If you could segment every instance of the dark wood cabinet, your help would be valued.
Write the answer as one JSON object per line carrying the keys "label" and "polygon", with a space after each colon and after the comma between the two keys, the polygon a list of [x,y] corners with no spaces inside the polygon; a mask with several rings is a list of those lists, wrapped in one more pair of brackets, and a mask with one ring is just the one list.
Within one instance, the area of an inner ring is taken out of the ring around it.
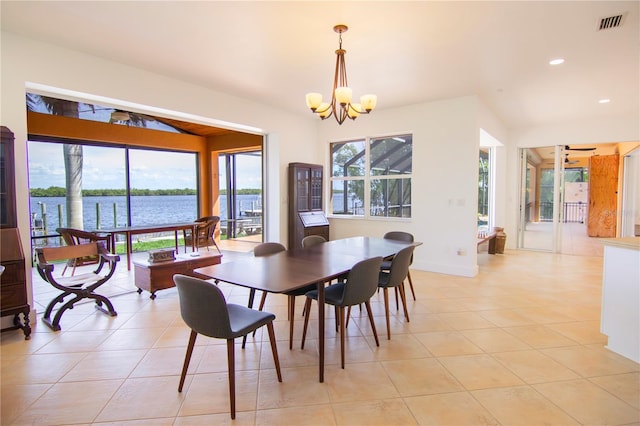
{"label": "dark wood cabinet", "polygon": [[15,179],[14,156],[14,134],[6,127],[2,125],[1,130],[0,169],[0,228],[17,228],[17,221],[15,195]]}
{"label": "dark wood cabinet", "polygon": [[289,203],[288,220],[289,224],[288,231],[288,250],[296,250],[300,248],[302,239],[308,235],[320,235],[329,241],[329,224],[323,212],[323,167],[319,165],[303,163],[290,163],[288,173]]}
{"label": "dark wood cabinet", "polygon": [[31,331],[29,315],[30,307],[27,302],[26,273],[25,259],[17,224],[15,193],[14,142],[14,135],[9,129],[3,126],[1,129],[0,188],[0,265],[2,266],[0,274],[0,317],[13,315],[13,326],[1,330],[11,330],[19,328],[23,330],[25,339],[29,339]]}

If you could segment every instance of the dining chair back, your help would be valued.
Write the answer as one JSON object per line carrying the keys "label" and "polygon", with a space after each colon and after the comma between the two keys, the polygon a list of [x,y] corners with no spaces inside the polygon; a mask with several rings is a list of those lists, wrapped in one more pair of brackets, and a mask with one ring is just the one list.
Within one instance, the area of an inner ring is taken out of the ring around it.
{"label": "dining chair back", "polygon": [[409,319],[404,288],[404,279],[407,277],[414,249],[414,246],[408,246],[397,253],[393,258],[391,262],[391,266],[389,271],[380,271],[378,286],[383,289],[388,340],[390,340],[390,320],[389,305],[388,288],[395,288],[398,290],[403,306],[405,318],[409,323]]}
{"label": "dining chair back", "polygon": [[[385,234],[383,238],[394,240],[413,243],[414,241],[414,237],[412,234],[402,231],[390,231]],[[415,292],[410,272],[408,272],[407,276],[409,284],[413,299],[416,300]],[[391,259],[385,259],[382,265],[381,270],[385,271],[389,271],[391,264]],[[411,258],[410,264],[413,263],[413,255]],[[396,306],[397,304],[397,296],[396,298]]]}
{"label": "dining chair back", "polygon": [[[345,308],[349,308],[354,305],[365,304],[377,347],[379,343],[369,299],[377,292],[379,274],[382,257],[374,257],[356,263],[351,269],[345,282],[339,282],[325,288],[325,303],[337,307],[336,318],[341,339],[341,368],[345,368],[345,345],[346,323]],[[318,300],[318,289],[306,293],[307,299],[305,303],[305,318],[301,346],[303,350],[305,341],[311,305],[311,300]]]}
{"label": "dining chair back", "polygon": [[235,391],[235,350],[234,339],[243,336],[265,325],[267,326],[278,381],[282,382],[281,373],[273,326],[274,314],[255,310],[239,305],[227,303],[221,290],[216,285],[197,278],[176,274],[174,280],[178,291],[181,316],[191,331],[179,384],[178,391],[182,391],[197,335],[201,334],[213,338],[226,339],[227,343],[230,408],[231,419],[235,419],[236,410]]}
{"label": "dining chair back", "polygon": [[308,235],[303,238],[301,242],[303,248],[306,248],[311,247],[318,244],[324,243],[327,241],[323,236],[319,235]]}
{"label": "dining chair back", "polygon": [[276,242],[264,242],[254,247],[253,254],[257,257],[266,256],[280,252],[286,251],[286,247],[280,243]]}

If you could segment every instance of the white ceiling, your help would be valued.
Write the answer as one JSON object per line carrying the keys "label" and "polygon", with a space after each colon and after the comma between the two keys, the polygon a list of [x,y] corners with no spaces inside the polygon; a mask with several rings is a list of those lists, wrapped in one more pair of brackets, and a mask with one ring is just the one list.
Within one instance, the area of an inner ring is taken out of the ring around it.
{"label": "white ceiling", "polygon": [[[309,114],[304,99],[305,92],[317,91],[330,96],[338,38],[331,28],[339,22],[351,27],[343,37],[349,81],[356,97],[366,93],[377,93],[379,109],[468,95],[478,95],[510,128],[613,116],[638,116],[639,112],[639,2],[594,1],[468,2],[406,2],[318,1],[262,2],[78,1],[1,1],[1,30],[45,41],[246,98],[300,114]],[[622,27],[597,32],[601,18],[626,13]],[[549,59],[564,57],[565,64],[551,68]],[[598,104],[600,98],[611,98],[609,104]]]}

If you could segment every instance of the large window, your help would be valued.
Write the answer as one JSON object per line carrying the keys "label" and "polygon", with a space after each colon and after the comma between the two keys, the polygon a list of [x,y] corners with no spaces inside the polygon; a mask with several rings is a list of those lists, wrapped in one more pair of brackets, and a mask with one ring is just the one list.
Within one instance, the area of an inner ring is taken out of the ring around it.
{"label": "large window", "polygon": [[[68,227],[95,230],[127,226],[151,225],[192,221],[198,216],[197,197],[197,154],[193,153],[142,149],[114,146],[97,146],[84,143],[71,145],[36,141],[28,141],[30,203],[32,226],[32,237],[41,238],[55,233],[56,227]],[[74,167],[75,173],[67,172]]]}
{"label": "large window", "polygon": [[335,215],[371,216],[411,218],[412,137],[412,135],[399,135],[379,138],[367,138],[359,140],[331,143],[331,213]]}

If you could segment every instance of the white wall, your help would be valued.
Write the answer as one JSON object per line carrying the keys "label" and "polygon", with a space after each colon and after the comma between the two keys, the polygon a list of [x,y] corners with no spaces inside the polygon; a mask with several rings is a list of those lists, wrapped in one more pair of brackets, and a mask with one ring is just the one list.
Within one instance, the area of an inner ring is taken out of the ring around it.
{"label": "white wall", "polygon": [[[398,230],[412,233],[417,240],[425,243],[415,251],[413,268],[465,276],[474,276],[477,272],[476,258],[477,248],[476,242],[477,184],[479,137],[478,116],[479,103],[476,97],[470,96],[386,110],[376,110],[371,115],[359,117],[355,122],[347,122],[340,127],[334,122],[322,122],[318,127],[319,143],[324,145],[324,157],[322,163],[329,172],[329,143],[369,136],[381,136],[406,133],[413,133],[412,219],[350,218],[330,218],[332,239],[358,235],[381,236],[387,231]],[[466,255],[457,255],[461,249]]]}

